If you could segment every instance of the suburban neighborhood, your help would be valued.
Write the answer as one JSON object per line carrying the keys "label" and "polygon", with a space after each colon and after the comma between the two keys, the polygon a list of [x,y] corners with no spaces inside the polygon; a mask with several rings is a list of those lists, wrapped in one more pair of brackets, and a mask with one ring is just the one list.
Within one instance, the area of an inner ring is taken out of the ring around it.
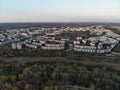
{"label": "suburban neighborhood", "polygon": [[[46,50],[70,50],[80,52],[97,53],[110,53],[115,46],[119,43],[120,39],[120,35],[115,33],[112,31],[108,29],[106,29],[100,25],[96,25],[96,26],[77,27],[65,27],[57,28],[56,27],[50,28],[42,28],[38,27],[26,28],[14,29],[2,31],[0,31],[0,45],[8,46],[12,48],[13,49],[17,49],[19,50],[25,47],[37,49],[38,48]],[[119,27],[114,27],[117,28]],[[111,27],[113,27],[112,25]]]}

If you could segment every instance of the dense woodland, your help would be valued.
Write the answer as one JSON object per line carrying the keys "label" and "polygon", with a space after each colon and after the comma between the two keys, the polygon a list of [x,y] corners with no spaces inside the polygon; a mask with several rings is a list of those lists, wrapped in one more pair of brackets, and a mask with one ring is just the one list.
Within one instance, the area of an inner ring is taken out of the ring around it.
{"label": "dense woodland", "polygon": [[[85,64],[79,63],[75,63],[64,60],[57,62],[35,62],[29,63],[11,62],[1,62],[0,65],[0,90],[65,90],[59,88],[63,86],[64,85],[71,86],[75,86],[70,90],[81,90],[74,87],[83,87],[88,88],[88,90],[120,90],[120,67],[115,65],[112,66],[99,64],[99,65],[96,63],[92,64],[84,63]],[[83,90],[85,89],[81,89]]]}

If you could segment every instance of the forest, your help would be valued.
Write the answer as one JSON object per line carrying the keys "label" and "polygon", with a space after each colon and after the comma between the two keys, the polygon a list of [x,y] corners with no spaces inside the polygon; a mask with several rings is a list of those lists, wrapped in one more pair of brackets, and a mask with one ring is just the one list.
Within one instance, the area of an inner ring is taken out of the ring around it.
{"label": "forest", "polygon": [[[0,90],[118,90],[120,89],[120,66],[115,64],[111,64],[109,63],[105,64],[101,63],[101,64],[93,62],[84,62],[84,61],[80,63],[81,62],[73,62],[63,58],[59,58],[57,62],[56,60],[46,61],[42,60],[42,61],[25,62],[11,61],[9,62],[1,61],[0,66]],[[67,89],[65,88],[70,87],[72,88]],[[80,89],[76,88],[78,87],[82,89]],[[66,86],[68,86],[67,87],[63,87]]]}

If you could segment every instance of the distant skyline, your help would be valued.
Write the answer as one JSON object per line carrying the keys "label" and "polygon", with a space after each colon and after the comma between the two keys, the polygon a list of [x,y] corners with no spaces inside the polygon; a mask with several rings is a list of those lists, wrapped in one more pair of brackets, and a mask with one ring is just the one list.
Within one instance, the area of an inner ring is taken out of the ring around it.
{"label": "distant skyline", "polygon": [[0,0],[0,22],[120,22],[120,0]]}

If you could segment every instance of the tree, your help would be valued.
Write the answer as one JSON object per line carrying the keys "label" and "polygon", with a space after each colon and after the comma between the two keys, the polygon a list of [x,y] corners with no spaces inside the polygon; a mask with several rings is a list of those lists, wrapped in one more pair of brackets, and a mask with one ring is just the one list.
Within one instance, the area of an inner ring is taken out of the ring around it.
{"label": "tree", "polygon": [[95,84],[93,83],[91,83],[89,88],[91,89],[89,90],[95,90]]}
{"label": "tree", "polygon": [[15,86],[11,89],[14,90],[21,90],[16,86]]}

